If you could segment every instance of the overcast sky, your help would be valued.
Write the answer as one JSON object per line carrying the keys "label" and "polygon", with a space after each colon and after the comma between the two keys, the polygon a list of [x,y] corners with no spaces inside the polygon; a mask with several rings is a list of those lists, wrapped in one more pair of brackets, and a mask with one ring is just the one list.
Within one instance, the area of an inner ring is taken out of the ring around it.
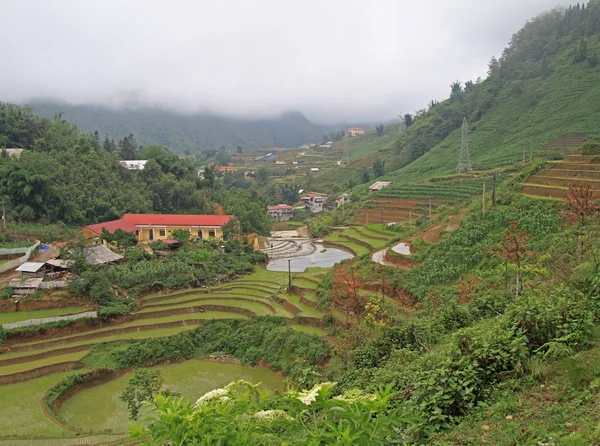
{"label": "overcast sky", "polygon": [[558,0],[165,0],[0,0],[0,101],[24,101],[38,97],[51,97],[77,103],[154,105],[187,112],[207,110],[230,114],[272,114],[296,109],[315,122],[385,120],[404,112],[424,108],[429,100],[447,98],[451,81],[484,78],[491,55],[499,56],[513,34],[531,17],[557,6]]}

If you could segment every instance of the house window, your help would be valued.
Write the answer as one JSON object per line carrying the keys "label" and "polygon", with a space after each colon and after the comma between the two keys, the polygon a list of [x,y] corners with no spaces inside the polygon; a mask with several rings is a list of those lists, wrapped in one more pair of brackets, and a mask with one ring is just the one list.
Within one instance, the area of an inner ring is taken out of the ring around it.
{"label": "house window", "polygon": [[162,237],[165,237],[166,236],[166,232],[165,229],[160,229],[159,231],[159,235]]}
{"label": "house window", "polygon": [[216,234],[214,230],[209,230],[209,237],[215,237]]}
{"label": "house window", "polygon": [[197,231],[197,236],[200,238],[202,238],[202,231],[203,230],[199,229]]}

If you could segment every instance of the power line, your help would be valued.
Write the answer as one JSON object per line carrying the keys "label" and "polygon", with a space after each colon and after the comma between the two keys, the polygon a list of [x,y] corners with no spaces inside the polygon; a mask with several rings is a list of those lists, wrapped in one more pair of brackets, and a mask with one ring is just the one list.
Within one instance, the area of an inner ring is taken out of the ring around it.
{"label": "power line", "polygon": [[458,174],[466,172],[472,172],[472,167],[470,157],[469,148],[468,144],[469,140],[468,138],[469,132],[466,116],[463,120],[461,135],[461,146],[458,163],[456,171],[457,175]]}

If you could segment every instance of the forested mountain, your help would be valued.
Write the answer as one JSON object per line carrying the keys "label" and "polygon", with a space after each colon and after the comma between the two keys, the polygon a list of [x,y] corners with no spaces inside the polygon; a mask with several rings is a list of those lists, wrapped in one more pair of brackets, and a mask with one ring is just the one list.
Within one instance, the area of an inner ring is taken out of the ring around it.
{"label": "forested mountain", "polygon": [[591,137],[599,137],[600,109],[597,105],[600,100],[600,1],[592,0],[588,4],[547,12],[531,20],[513,36],[500,58],[491,58],[487,79],[463,82],[457,80],[450,85],[450,98],[440,102],[432,100],[425,109],[411,115],[411,126],[396,139],[395,150],[386,150],[380,154],[386,161],[386,172],[392,172],[405,167],[396,174],[387,174],[394,181],[408,182],[453,172],[456,168],[461,140],[461,125],[465,116],[470,127],[469,148],[474,169],[489,168],[516,162],[521,159],[523,148],[535,150],[557,135],[579,133]]}
{"label": "forested mountain", "polygon": [[243,231],[267,233],[271,224],[264,210],[265,201],[242,175],[231,175],[224,181],[215,181],[214,172],[209,169],[202,178],[197,175],[198,166],[189,160],[180,158],[161,146],[145,146],[139,155],[149,160],[143,171],[133,171],[122,167],[118,161],[128,153],[135,157],[139,147],[132,134],[117,143],[106,138],[102,144],[98,134],[80,134],[77,128],[58,116],[51,120],[36,116],[30,108],[0,103],[0,147],[21,147],[25,149],[19,158],[10,158],[0,150],[0,199],[6,203],[6,210],[9,220],[59,222],[82,224],[105,221],[121,217],[123,213],[214,213],[218,211],[237,215]]}
{"label": "forested mountain", "polygon": [[51,118],[57,113],[63,113],[63,117],[84,132],[97,131],[103,136],[107,133],[111,139],[119,139],[133,133],[142,145],[162,144],[177,153],[192,152],[208,148],[217,148],[221,146],[232,148],[239,146],[251,148],[295,147],[308,142],[320,142],[323,134],[323,128],[308,121],[300,112],[288,112],[272,118],[250,119],[243,119],[207,114],[186,115],[153,108],[112,109],[88,105],[72,105],[65,103],[42,101],[34,101],[31,105],[39,115]]}

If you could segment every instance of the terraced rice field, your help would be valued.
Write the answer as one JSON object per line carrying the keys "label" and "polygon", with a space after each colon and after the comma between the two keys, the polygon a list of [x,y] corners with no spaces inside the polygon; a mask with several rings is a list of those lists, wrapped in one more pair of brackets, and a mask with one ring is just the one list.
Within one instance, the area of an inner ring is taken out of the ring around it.
{"label": "terraced rice field", "polygon": [[[0,385],[3,403],[0,407],[0,446],[11,444],[95,444],[121,440],[118,436],[73,437],[74,433],[52,422],[42,411],[41,402],[44,392],[69,373],[57,368],[66,365],[86,368],[86,359],[92,345],[126,340],[168,336],[193,329],[207,319],[247,318],[253,315],[272,315],[287,317],[295,330],[322,336],[328,335],[324,329],[301,324],[306,320],[293,318],[323,318],[323,313],[315,308],[318,301],[316,289],[325,272],[320,267],[293,274],[293,284],[298,288],[298,294],[288,294],[284,291],[288,280],[287,273],[271,272],[259,267],[254,273],[225,284],[201,289],[143,296],[142,305],[132,315],[133,320],[119,324],[91,327],[85,331],[45,338],[12,340],[8,342],[7,352],[0,354],[0,379],[13,380],[15,375],[26,371],[27,375],[18,375],[24,382],[17,384]],[[68,401],[64,407],[65,418],[84,431],[104,431],[123,432],[126,417],[118,407],[120,402],[113,392],[102,401],[95,397]],[[173,390],[194,396],[205,391],[199,383],[199,361],[192,360],[173,366],[168,366],[163,374],[168,384],[172,376]],[[255,381],[267,381],[266,377],[249,376],[258,368],[239,375]],[[102,418],[94,415],[105,406],[110,416]],[[78,307],[58,309],[60,314],[79,311]],[[206,386],[212,389],[222,383],[213,382],[205,376]],[[186,369],[186,377],[177,372],[178,368]],[[87,363],[97,367],[98,357],[92,361]],[[256,373],[272,373],[264,368]],[[232,380],[229,373],[223,383]],[[43,309],[45,317],[50,313]],[[27,313],[26,318],[35,317]],[[49,375],[38,377],[40,373]],[[279,383],[282,379],[275,375]]]}
{"label": "terraced rice field", "polygon": [[385,246],[387,242],[398,236],[395,232],[380,228],[375,230],[373,226],[352,226],[348,228],[334,232],[326,237],[324,241],[336,245],[349,249],[355,252],[357,256],[362,256]]}
{"label": "terraced rice field", "polygon": [[396,198],[417,200],[423,202],[426,200],[433,200],[442,202],[446,204],[455,204],[466,200],[482,192],[483,183],[486,182],[488,187],[491,186],[491,180],[487,179],[476,178],[476,179],[457,181],[443,181],[428,183],[396,184],[393,183],[376,194],[378,198]]}
{"label": "terraced rice field", "polygon": [[596,162],[596,157],[592,155],[567,155],[564,160],[551,168],[529,178],[526,183],[522,184],[522,193],[532,197],[551,199],[564,199],[568,192],[569,185],[574,184],[580,184],[589,185],[596,191],[600,191],[600,163]]}
{"label": "terraced rice field", "polygon": [[[230,382],[242,379],[256,383],[263,382],[263,388],[274,391],[283,389],[283,378],[268,369],[259,367],[255,368],[231,364],[225,364],[204,360],[192,359],[181,363],[155,367],[161,374],[167,387],[171,390],[179,393],[194,401],[207,392],[216,388],[222,387]],[[89,432],[126,432],[128,419],[126,404],[119,399],[119,395],[125,388],[129,379],[133,376],[132,372],[109,382],[81,391],[66,401],[61,407],[59,414],[68,425]]]}
{"label": "terraced rice field", "polygon": [[[373,228],[372,224],[379,225],[377,230],[385,232],[385,227],[382,231],[382,222],[384,226],[390,223],[415,221],[423,215],[428,215],[430,200],[401,199],[395,198],[384,198],[377,196],[373,196],[365,205],[361,211],[355,218],[352,223]],[[431,200],[431,208],[433,212],[441,202]]]}

